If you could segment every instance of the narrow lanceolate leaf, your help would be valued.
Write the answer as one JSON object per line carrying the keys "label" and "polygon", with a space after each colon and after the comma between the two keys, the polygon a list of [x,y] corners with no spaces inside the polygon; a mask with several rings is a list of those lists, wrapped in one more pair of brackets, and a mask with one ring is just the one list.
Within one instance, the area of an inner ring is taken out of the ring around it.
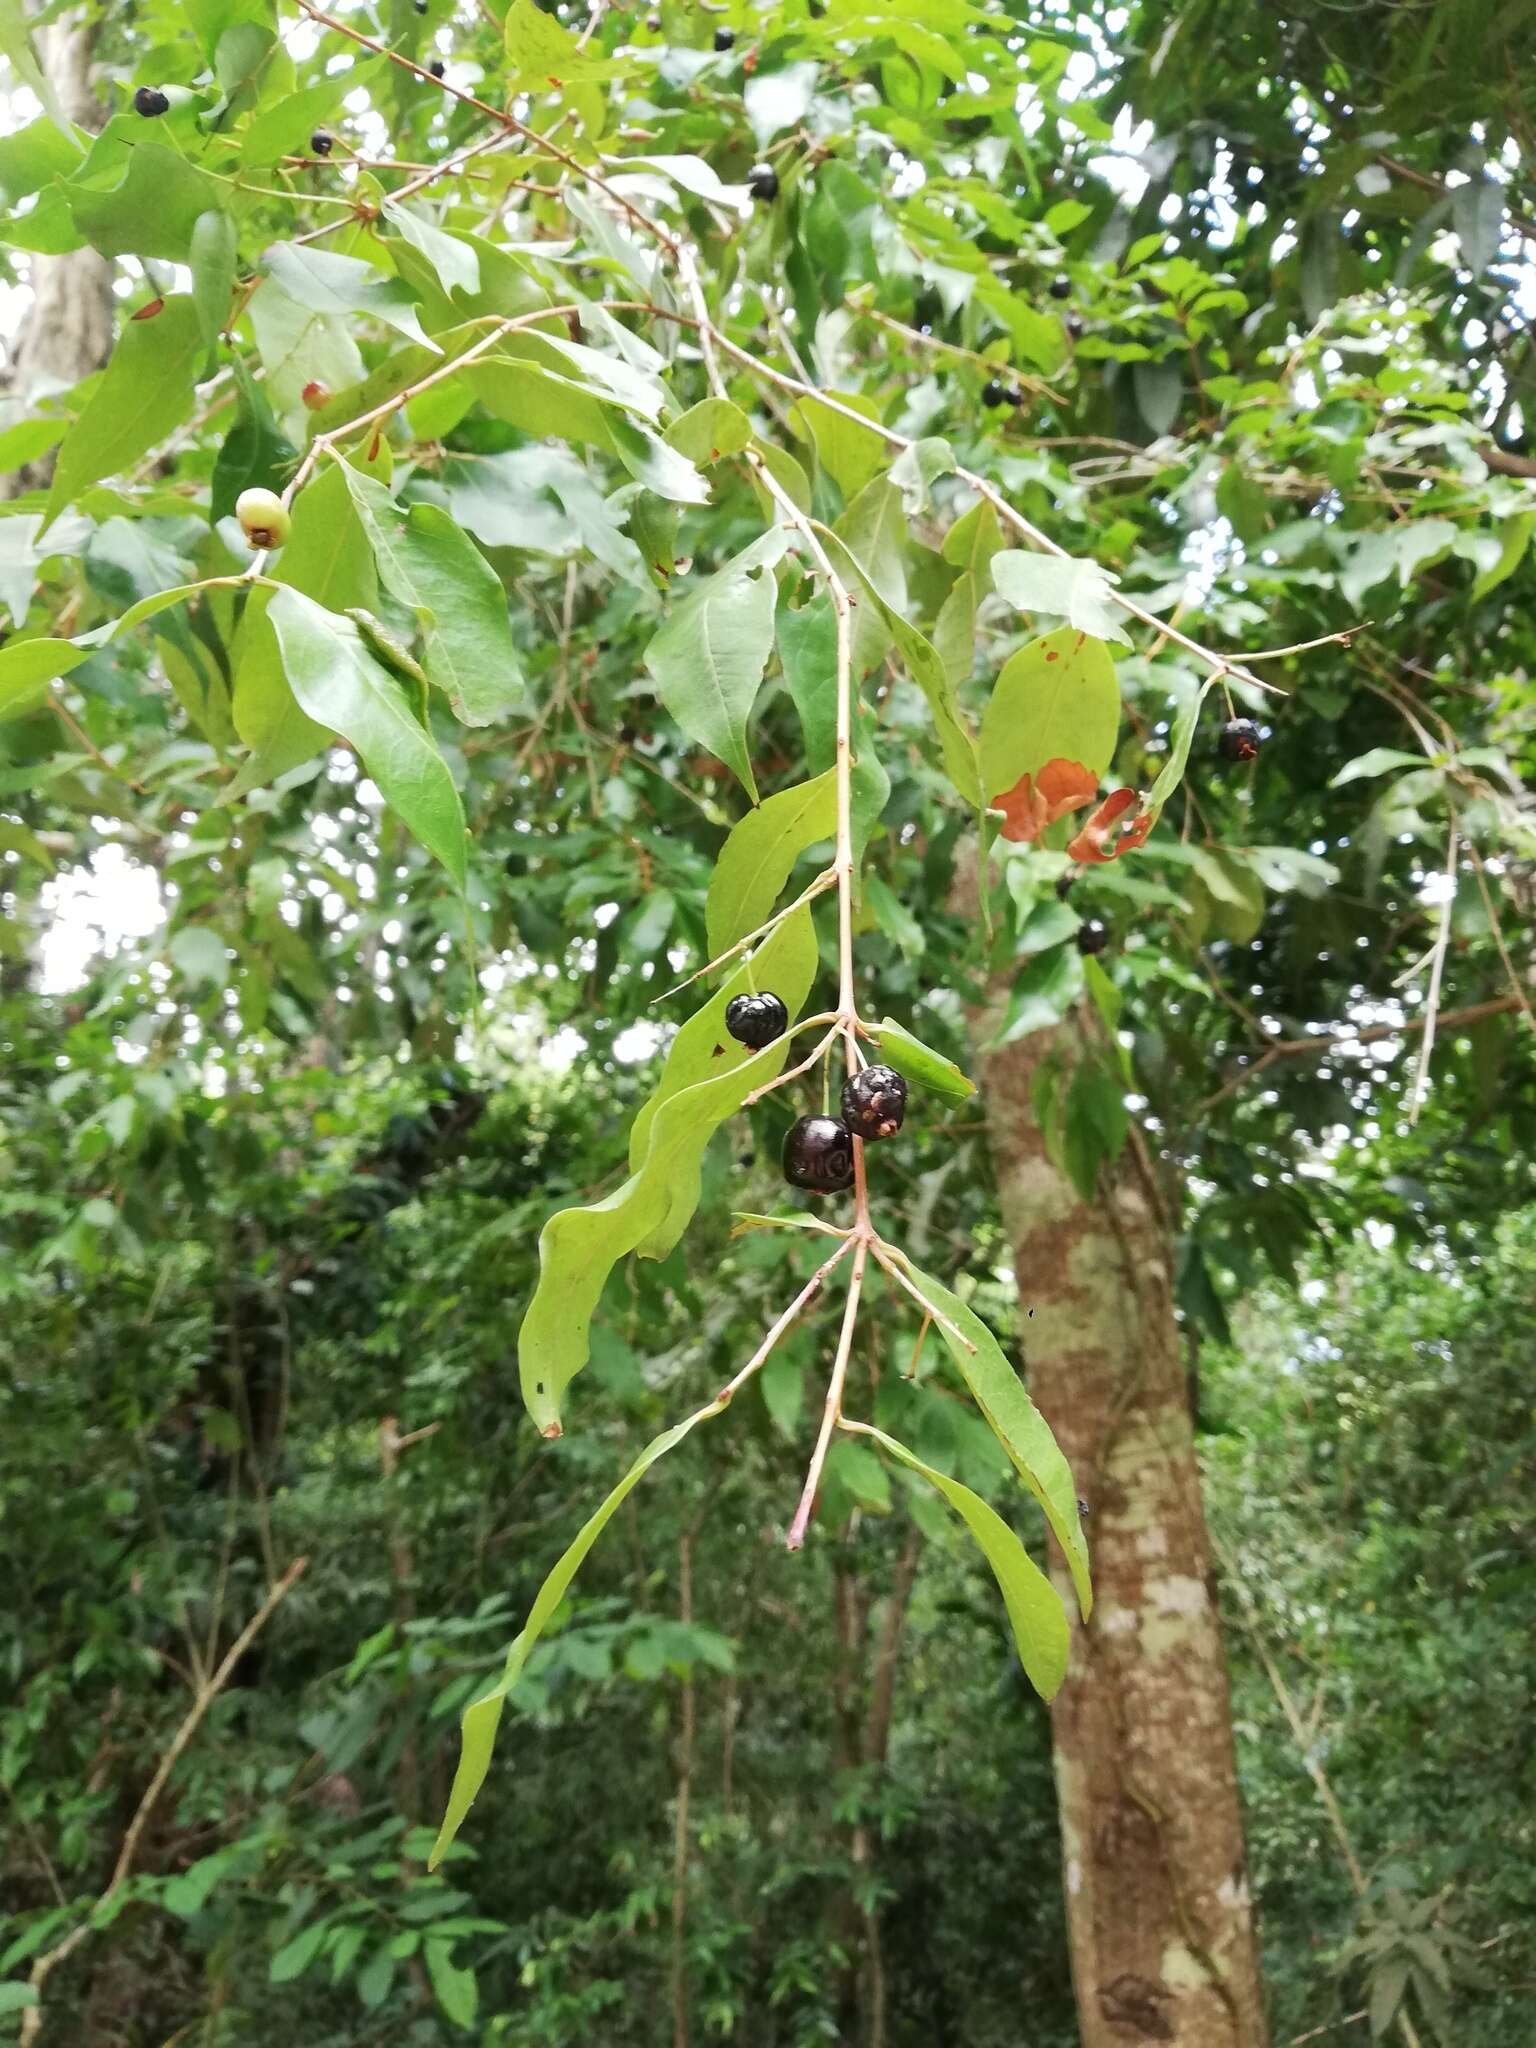
{"label": "narrow lanceolate leaf", "polygon": [[505,1699],[519,1681],[531,1652],[560,1607],[583,1562],[612,1517],[651,1466],[686,1437],[698,1423],[721,1412],[724,1403],[715,1401],[652,1440],[584,1525],[548,1575],[535,1598],[524,1627],[510,1647],[503,1672],[495,1687],[467,1707],[461,1723],[461,1752],[444,1817],[428,1866],[435,1869],[460,1829],[487,1775]]}
{"label": "narrow lanceolate leaf", "polygon": [[233,220],[224,209],[211,209],[198,217],[193,227],[190,246],[193,297],[204,342],[210,348],[214,347],[230,311],[231,297],[235,281],[238,237]]}
{"label": "narrow lanceolate leaf", "polygon": [[1068,1620],[1060,1598],[1046,1575],[1032,1562],[1016,1534],[988,1503],[960,1482],[928,1466],[903,1444],[868,1424],[844,1423],[844,1427],[879,1444],[886,1453],[930,1483],[962,1518],[989,1565],[1001,1590],[1021,1664],[1030,1682],[1042,1699],[1053,1699],[1066,1675],[1070,1649]]}
{"label": "narrow lanceolate leaf", "polygon": [[631,1172],[638,1170],[646,1157],[652,1121],[663,1103],[696,1083],[739,1067],[752,1056],[750,1050],[726,1033],[723,1013],[736,995],[772,990],[789,1002],[789,990],[802,1002],[816,972],[817,948],[809,906],[786,919],[754,949],[750,958],[739,962],[714,995],[682,1025],[668,1050],[656,1088],[636,1116],[630,1132],[629,1161]]}
{"label": "narrow lanceolate leaf", "polygon": [[974,1085],[957,1065],[929,1047],[904,1027],[891,1018],[883,1018],[875,1029],[874,1036],[880,1059],[917,1087],[952,1101],[962,1101],[975,1092]]}
{"label": "narrow lanceolate leaf", "polygon": [[[722,1034],[718,1071],[662,1100],[651,1119],[644,1159],[629,1179],[602,1203],[561,1211],[546,1224],[540,1238],[540,1279],[519,1335],[519,1369],[523,1398],[536,1425],[546,1434],[559,1434],[563,1390],[588,1361],[590,1320],[614,1263],[634,1250],[660,1257],[674,1246],[698,1204],[700,1162],[711,1134],[740,1107],[745,1096],[783,1070],[790,1042],[787,1036],[744,1059],[732,1060],[723,1048],[734,1043]],[[783,962],[774,984],[792,1019],[798,1012],[815,970],[814,937],[806,944],[810,913],[804,909],[780,929],[800,928],[801,958]]]}
{"label": "narrow lanceolate leaf", "polygon": [[739,821],[726,840],[709,887],[706,909],[706,934],[710,957],[716,957],[767,920],[797,860],[811,846],[835,835],[837,815],[837,780],[834,768],[811,780],[775,794]]}
{"label": "narrow lanceolate leaf", "polygon": [[430,680],[446,692],[456,714],[467,725],[482,726],[528,705],[527,689],[509,623],[506,596],[499,578],[471,540],[441,507],[425,504],[398,506],[383,483],[343,464],[342,474],[372,547],[381,584],[414,613],[423,635],[423,665]]}
{"label": "narrow lanceolate leaf", "polygon": [[1170,736],[1168,755],[1147,797],[1146,809],[1155,819],[1183,781],[1203,705],[1217,679],[1214,675],[1192,692],[1176,714]]}
{"label": "narrow lanceolate leaf", "polygon": [[66,640],[42,638],[24,642],[10,642],[0,648],[0,719],[28,715],[46,701],[49,683],[87,658],[87,649]]}
{"label": "narrow lanceolate leaf", "polygon": [[1055,613],[1080,630],[1104,640],[1129,642],[1113,597],[1113,586],[1118,580],[1092,561],[1060,558],[1023,550],[1005,550],[994,557],[991,564],[994,587],[1007,601],[1023,611]]}
{"label": "narrow lanceolate leaf", "polygon": [[204,346],[197,307],[190,296],[172,296],[152,319],[127,322],[97,388],[61,445],[46,508],[44,528],[91,483],[122,473],[186,419],[195,403],[194,373]]}
{"label": "narrow lanceolate leaf", "polygon": [[462,890],[466,873],[465,822],[458,791],[435,743],[408,706],[400,686],[369,651],[356,626],[287,587],[275,594],[266,615],[276,634],[286,675],[298,704],[309,717],[352,743],[388,805],[443,864]]}
{"label": "narrow lanceolate leaf", "polygon": [[960,1334],[937,1324],[938,1331],[983,1415],[1022,1478],[1040,1504],[1066,1558],[1084,1619],[1091,1612],[1092,1594],[1087,1554],[1071,1470],[1053,1435],[990,1330],[954,1293],[908,1263],[911,1279]]}
{"label": "narrow lanceolate leaf", "polygon": [[982,778],[989,798],[1014,787],[1023,773],[1037,773],[1045,763],[1057,758],[1080,764],[1095,776],[1102,774],[1112,759],[1118,730],[1120,701],[1113,663],[1102,641],[1067,626],[1020,649],[1002,668],[983,719],[980,746]]}
{"label": "narrow lanceolate leaf", "polygon": [[771,570],[785,552],[788,536],[776,527],[681,598],[643,657],[662,702],[685,733],[717,755],[739,778],[755,804],[757,791],[746,740],[747,722],[772,649],[776,587]]}

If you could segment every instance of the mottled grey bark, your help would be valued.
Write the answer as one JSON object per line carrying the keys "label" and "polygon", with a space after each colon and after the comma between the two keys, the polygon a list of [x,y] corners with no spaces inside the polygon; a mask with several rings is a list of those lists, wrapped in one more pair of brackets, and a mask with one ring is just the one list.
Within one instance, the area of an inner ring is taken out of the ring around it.
{"label": "mottled grey bark", "polygon": [[[50,392],[69,388],[105,362],[112,348],[114,330],[111,264],[91,248],[55,255],[29,254],[27,278],[34,297],[23,318],[4,376],[6,394],[30,404]],[[92,88],[91,64],[102,11],[93,8],[33,31],[36,54],[68,118],[90,129],[100,128],[105,114]],[[47,485],[53,470],[53,452],[0,479],[0,499],[14,498]]]}
{"label": "mottled grey bark", "polygon": [[[983,1085],[1005,1221],[1014,1247],[1030,1390],[1060,1439],[1085,1499],[1097,1605],[1088,1626],[1075,1626],[1070,1672],[1052,1712],[1071,1952],[1083,2048],[1172,2041],[1184,2048],[1262,2048],[1265,2031],[1236,1779],[1227,1674],[1218,1626],[1184,1366],[1172,1299],[1172,1239],[1145,1153],[1137,1143],[1105,1178],[1100,1200],[1087,1205],[1047,1155],[1031,1104],[1032,1077],[1047,1057],[1074,1057],[1078,1026],[1074,1021],[983,1056]],[[1058,1557],[1055,1575],[1070,1603],[1070,1585]]]}

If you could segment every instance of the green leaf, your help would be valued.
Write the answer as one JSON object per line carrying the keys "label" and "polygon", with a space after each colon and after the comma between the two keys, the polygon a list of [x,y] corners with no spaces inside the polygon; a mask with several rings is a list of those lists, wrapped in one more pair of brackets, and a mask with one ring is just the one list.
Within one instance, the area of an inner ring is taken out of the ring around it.
{"label": "green leaf", "polygon": [[195,401],[195,371],[204,346],[198,312],[190,296],[172,296],[152,320],[129,320],[89,401],[60,447],[45,514],[44,528],[90,484],[125,471],[188,417]]}
{"label": "green leaf", "polygon": [[220,207],[201,214],[194,223],[190,241],[190,263],[192,274],[192,294],[202,338],[207,348],[214,349],[230,312],[236,274],[238,239],[235,225],[229,214]]}
{"label": "green leaf", "polygon": [[794,991],[797,1005],[809,990],[816,970],[817,953],[814,927],[808,905],[778,926],[733,971],[713,996],[681,1026],[670,1046],[656,1088],[637,1113],[629,1138],[629,1166],[634,1173],[646,1157],[652,1120],[663,1103],[694,1084],[743,1064],[752,1054],[729,1035],[724,1028],[724,1012],[735,995],[771,988],[791,1004],[786,990]]}
{"label": "green leaf", "polygon": [[882,1019],[873,1034],[880,1058],[910,1082],[951,1101],[963,1101],[975,1092],[974,1085],[956,1064],[926,1045],[902,1025],[888,1017]]}
{"label": "green leaf", "polygon": [[889,469],[890,481],[901,491],[904,511],[913,519],[925,512],[934,482],[957,469],[956,459],[948,441],[938,437],[926,437],[915,441],[899,453]]}
{"label": "green leaf", "polygon": [[835,408],[812,396],[800,400],[790,413],[790,422],[801,435],[813,442],[819,466],[833,478],[846,499],[851,499],[889,466],[889,453],[884,436],[874,427],[863,427],[847,415],[851,412],[866,413],[872,421],[879,418],[873,401],[841,392]]}
{"label": "green leaf", "polygon": [[1070,1638],[1066,1612],[1051,1582],[1030,1559],[1017,1535],[985,1501],[968,1487],[927,1465],[905,1446],[871,1425],[844,1421],[842,1427],[873,1439],[891,1456],[931,1484],[964,1521],[990,1567],[1002,1594],[1021,1664],[1034,1689],[1046,1701],[1054,1697],[1065,1677],[1070,1653]]}
{"label": "green leaf", "polygon": [[773,646],[776,587],[771,571],[786,549],[788,536],[775,527],[679,600],[647,649],[643,660],[661,700],[683,731],[716,755],[736,774],[755,804],[758,796],[746,739],[747,722]]}
{"label": "green leaf", "polygon": [[1085,980],[1083,958],[1072,943],[1051,947],[1029,958],[1010,990],[1006,1014],[995,1043],[1003,1046],[1059,1022],[1083,992]]}
{"label": "green leaf", "polygon": [[319,313],[297,301],[270,275],[250,299],[247,312],[265,373],[265,391],[276,415],[292,423],[297,433],[301,420],[306,430],[312,422],[303,402],[303,389],[314,382],[334,392],[347,392],[364,378],[364,362],[346,320]]}
{"label": "green leaf", "polygon": [[581,60],[575,39],[560,23],[529,0],[510,0],[505,16],[504,39],[511,77],[548,90],[553,80],[567,80]]}
{"label": "green leaf", "polygon": [[396,1961],[387,1943],[375,1951],[369,1961],[358,1974],[357,1981],[358,1996],[365,2009],[372,2011],[382,2004],[388,1993],[396,1970]]}
{"label": "green leaf", "polygon": [[401,508],[381,482],[343,464],[341,473],[369,539],[382,586],[413,612],[423,637],[422,663],[429,678],[446,692],[456,715],[469,726],[483,726],[529,705],[527,689],[509,621],[506,594],[494,570],[445,510],[428,502]]}
{"label": "green leaf", "polygon": [[112,185],[95,182],[103,174],[92,171],[96,150],[81,175],[61,186],[78,230],[104,257],[124,254],[188,262],[196,223],[207,212],[221,209],[231,195],[229,185],[198,168],[178,151],[155,141],[136,141],[131,148],[124,145],[120,175]]}
{"label": "green leaf", "polygon": [[1187,695],[1178,710],[1171,728],[1168,754],[1147,797],[1147,808],[1156,818],[1182,783],[1205,698],[1216,683],[1217,677],[1213,675]]}
{"label": "green leaf", "polygon": [[1399,767],[1410,768],[1423,767],[1425,759],[1424,755],[1386,746],[1371,749],[1345,764],[1331,779],[1328,786],[1335,789],[1357,780],[1377,777]]}
{"label": "green leaf", "polygon": [[173,932],[166,950],[182,977],[189,982],[220,989],[227,983],[230,966],[224,941],[215,931],[204,925],[186,925]]}
{"label": "green leaf", "polygon": [[1256,936],[1263,923],[1265,904],[1264,885],[1252,866],[1232,849],[1197,850],[1192,864],[1194,872],[1211,897],[1211,924],[1219,936],[1235,944],[1247,944]]}
{"label": "green leaf", "polygon": [[611,1518],[651,1466],[683,1440],[698,1423],[719,1413],[723,1405],[718,1399],[653,1439],[589,1519],[543,1581],[522,1630],[510,1647],[502,1675],[496,1686],[467,1707],[461,1722],[461,1752],[443,1821],[427,1867],[435,1870],[459,1831],[487,1773],[505,1700],[518,1681],[530,1654],[558,1610],[583,1562]]}
{"label": "green leaf", "polygon": [[426,1970],[439,2005],[446,2017],[454,2024],[466,2030],[473,2029],[478,2007],[478,1984],[473,1970],[461,1968],[453,1960],[453,1941],[429,1936],[424,1944],[423,1953]]}
{"label": "green leaf", "polygon": [[1410,1963],[1406,1956],[1398,1954],[1387,1958],[1376,1968],[1371,1977],[1369,2010],[1372,2038],[1379,2041],[1386,2035],[1401,2003],[1407,1985]]}
{"label": "green leaf", "polygon": [[37,1988],[29,1982],[14,1980],[0,1982],[0,2012],[16,2012],[37,2005],[39,1994]]}
{"label": "green leaf", "polygon": [[709,888],[706,909],[706,935],[710,957],[716,957],[767,920],[797,860],[811,846],[835,835],[837,815],[837,776],[831,768],[812,780],[774,794],[735,825],[722,848]]}
{"label": "green leaf", "polygon": [[0,138],[0,191],[10,206],[77,169],[84,155],[75,137],[41,114],[33,121]]}
{"label": "green leaf", "polygon": [[456,288],[472,295],[480,289],[480,265],[476,250],[469,239],[449,234],[417,213],[387,197],[382,206],[383,216],[395,230],[431,264],[444,290],[451,293]]}
{"label": "green leaf", "polygon": [[835,760],[837,713],[836,664],[836,617],[831,599],[824,590],[798,609],[789,605],[787,590],[780,594],[777,617],[777,639],[786,684],[797,711],[804,736],[807,767],[814,776],[833,766]]}
{"label": "green leaf", "polygon": [[1023,611],[1052,613],[1065,619],[1071,626],[1100,639],[1129,643],[1112,592],[1118,580],[1089,560],[1065,559],[1011,548],[996,554],[991,564],[994,587],[1010,604]]}
{"label": "green leaf", "polygon": [[1011,790],[1025,773],[1036,774],[1047,761],[1059,758],[1077,762],[1095,776],[1102,775],[1112,759],[1119,727],[1120,699],[1113,662],[1102,642],[1073,627],[1063,627],[1016,652],[1001,670],[982,721],[980,752],[982,781],[989,799]]}
{"label": "green leaf", "polygon": [[749,445],[752,435],[750,422],[736,405],[720,397],[707,397],[686,411],[667,428],[664,437],[666,443],[695,465],[704,466],[741,452]]}
{"label": "green leaf", "polygon": [[277,424],[263,388],[254,381],[246,364],[237,354],[232,365],[238,393],[235,423],[221,444],[213,467],[211,513],[215,522],[231,513],[240,494],[249,487],[280,489],[297,458],[297,452]]}
{"label": "green leaf", "polygon": [[300,708],[314,721],[350,741],[391,808],[442,863],[462,890],[466,876],[465,820],[458,792],[436,744],[411,712],[397,683],[368,651],[355,625],[287,587],[274,595],[267,616],[277,636],[286,675]]}
{"label": "green leaf", "polygon": [[1451,199],[1451,219],[1462,248],[1463,260],[1475,277],[1481,276],[1498,257],[1503,237],[1507,194],[1502,184],[1487,178],[1474,178],[1454,189]]}
{"label": "green leaf", "polygon": [[42,638],[21,642],[11,641],[0,647],[0,720],[29,715],[48,700],[47,685],[86,659],[88,650],[65,640]]}
{"label": "green leaf", "polygon": [[261,262],[266,273],[297,304],[314,313],[344,319],[355,314],[372,317],[435,354],[442,354],[441,347],[422,330],[413,288],[400,277],[385,277],[372,265],[363,260],[309,246],[280,242],[267,250]]}
{"label": "green leaf", "polygon": [[903,1259],[903,1264],[922,1293],[955,1325],[959,1334],[936,1323],[937,1331],[981,1412],[1022,1479],[1038,1501],[1066,1559],[1084,1620],[1092,1610],[1092,1593],[1088,1560],[1072,1472],[1052,1433],[990,1330],[953,1292]]}
{"label": "green leaf", "polygon": [[1176,422],[1183,395],[1182,381],[1176,361],[1169,359],[1158,361],[1138,360],[1131,365],[1131,382],[1137,408],[1153,436],[1165,435]]}
{"label": "green leaf", "polygon": [[[664,1095],[650,1119],[643,1162],[613,1194],[593,1205],[561,1211],[548,1221],[540,1237],[540,1279],[519,1334],[519,1369],[524,1401],[536,1425],[546,1434],[559,1434],[562,1392],[588,1359],[590,1319],[614,1263],[635,1249],[655,1257],[674,1246],[697,1206],[702,1153],[715,1129],[740,1107],[744,1096],[783,1070],[791,1040],[786,1035],[748,1058],[732,1059],[724,1048],[735,1043],[722,1033],[709,1076]],[[806,908],[779,928],[787,937],[773,984],[793,1019],[797,1015],[816,968],[813,928]]]}
{"label": "green leaf", "polygon": [[315,1960],[329,1927],[328,1921],[320,1920],[303,1929],[272,1957],[269,1971],[270,1981],[278,1984],[290,1982],[302,1975]]}
{"label": "green leaf", "polygon": [[1511,575],[1524,557],[1532,534],[1536,529],[1536,512],[1520,512],[1507,517],[1502,521],[1500,547],[1498,559],[1476,577],[1470,594],[1474,603],[1487,595]]}
{"label": "green leaf", "polygon": [[875,1453],[863,1445],[845,1438],[835,1442],[825,1465],[826,1484],[843,1489],[855,1506],[867,1514],[886,1515],[891,1512],[892,1500],[889,1478],[884,1467]]}

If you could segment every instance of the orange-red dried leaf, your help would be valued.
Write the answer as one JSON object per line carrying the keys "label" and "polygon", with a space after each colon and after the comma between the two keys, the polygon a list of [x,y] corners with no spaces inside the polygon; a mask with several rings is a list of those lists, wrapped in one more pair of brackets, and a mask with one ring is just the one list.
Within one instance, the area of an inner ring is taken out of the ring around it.
{"label": "orange-red dried leaf", "polygon": [[1155,812],[1143,811],[1129,822],[1122,834],[1118,829],[1127,811],[1140,804],[1138,793],[1132,788],[1121,788],[1111,793],[1086,821],[1067,848],[1068,858],[1080,863],[1103,864],[1144,843],[1155,822]]}
{"label": "orange-red dried leaf", "polygon": [[1011,789],[992,798],[991,808],[1003,812],[1005,819],[1000,836],[1016,843],[1031,843],[1053,822],[1092,801],[1097,793],[1097,779],[1080,763],[1059,756],[1043,764],[1036,774],[1025,772]]}

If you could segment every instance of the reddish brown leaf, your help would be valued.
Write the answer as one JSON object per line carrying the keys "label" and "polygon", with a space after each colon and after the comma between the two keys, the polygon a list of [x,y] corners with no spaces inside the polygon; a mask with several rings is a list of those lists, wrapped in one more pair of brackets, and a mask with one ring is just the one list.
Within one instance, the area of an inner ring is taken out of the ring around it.
{"label": "reddish brown leaf", "polygon": [[1092,801],[1097,793],[1097,780],[1082,764],[1059,756],[1045,763],[1033,776],[1027,771],[1011,789],[992,798],[991,808],[1003,812],[1006,821],[1000,831],[1003,838],[1018,843],[1031,843],[1053,822]]}
{"label": "reddish brown leaf", "polygon": [[163,309],[165,302],[163,297],[156,297],[134,312],[130,317],[134,321],[146,321],[157,317]]}
{"label": "reddish brown leaf", "polygon": [[1142,811],[1128,822],[1123,832],[1117,830],[1127,811],[1140,804],[1138,793],[1130,788],[1121,788],[1111,793],[1086,821],[1067,848],[1068,858],[1081,863],[1104,864],[1144,844],[1155,822],[1155,813]]}

